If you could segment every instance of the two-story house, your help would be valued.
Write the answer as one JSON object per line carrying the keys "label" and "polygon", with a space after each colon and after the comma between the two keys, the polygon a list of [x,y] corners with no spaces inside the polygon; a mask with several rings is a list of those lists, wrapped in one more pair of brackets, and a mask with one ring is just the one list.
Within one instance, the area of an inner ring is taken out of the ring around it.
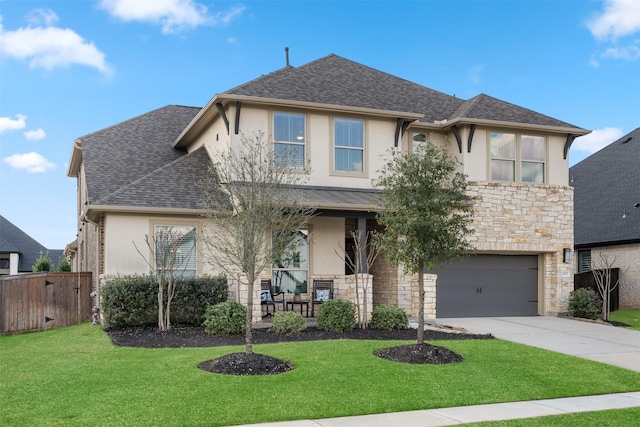
{"label": "two-story house", "polygon": [[[193,240],[203,226],[199,182],[205,176],[217,152],[260,130],[272,141],[276,155],[282,149],[295,153],[302,172],[308,174],[304,197],[319,210],[307,229],[300,232],[301,246],[296,262],[274,267],[265,277],[293,277],[303,296],[309,294],[313,278],[334,278],[337,298],[353,298],[352,281],[337,253],[350,235],[349,230],[375,230],[375,200],[379,192],[371,185],[393,149],[411,151],[417,144],[441,144],[462,163],[461,169],[471,182],[471,192],[477,197],[472,242],[478,254],[439,270],[427,280],[426,318],[480,315],[553,315],[566,309],[566,299],[573,288],[572,267],[566,258],[573,245],[573,190],[568,185],[568,150],[574,139],[589,132],[576,126],[482,94],[465,101],[331,54],[300,67],[286,67],[214,96],[204,108],[167,106],[75,140],[68,175],[78,179],[79,233],[73,267],[94,272],[96,290],[102,280],[120,274],[146,273],[147,265],[135,248],[143,248],[145,236],[165,226],[180,226]],[[415,279],[379,258],[372,269],[372,305],[395,304],[405,308],[413,318],[417,313]],[[193,274],[214,273],[198,249],[190,269]],[[232,290],[237,299],[242,293]]]}

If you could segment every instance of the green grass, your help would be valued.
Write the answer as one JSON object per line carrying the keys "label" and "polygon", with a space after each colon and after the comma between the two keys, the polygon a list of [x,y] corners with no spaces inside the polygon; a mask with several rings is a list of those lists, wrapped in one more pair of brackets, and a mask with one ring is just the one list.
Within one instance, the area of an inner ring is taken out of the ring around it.
{"label": "green grass", "polygon": [[585,412],[554,416],[550,416],[512,420],[465,424],[466,427],[564,427],[568,426],[599,427],[609,427],[636,426],[640,417],[640,408],[629,408],[625,409],[621,409],[592,412]]}
{"label": "green grass", "polygon": [[344,340],[256,345],[254,351],[291,361],[296,368],[288,373],[270,376],[228,376],[208,373],[197,368],[198,363],[233,351],[242,351],[243,347],[190,348],[182,349],[150,349],[115,347],[99,326],[82,325],[42,332],[0,337],[0,426],[38,425],[43,426],[119,426],[123,425],[204,426],[227,425],[298,419],[319,418],[525,400],[634,391],[640,388],[640,373],[499,340],[433,341],[465,356],[465,362],[440,366],[399,364],[375,357],[372,353],[375,349],[403,343],[399,341],[354,341]]}
{"label": "green grass", "polygon": [[640,331],[640,309],[629,309],[625,310],[620,310],[610,313],[609,319],[614,321],[621,322],[625,323],[631,326],[631,329],[638,330]]}

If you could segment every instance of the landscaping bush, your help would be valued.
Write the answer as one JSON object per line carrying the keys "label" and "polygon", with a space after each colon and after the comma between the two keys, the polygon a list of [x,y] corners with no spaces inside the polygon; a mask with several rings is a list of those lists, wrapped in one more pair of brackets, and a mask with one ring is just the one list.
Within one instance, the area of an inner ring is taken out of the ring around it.
{"label": "landscaping bush", "polygon": [[244,333],[246,326],[246,318],[247,312],[245,306],[236,302],[228,301],[214,305],[208,307],[205,314],[205,320],[203,324],[207,333],[211,335],[230,335]]}
{"label": "landscaping bush", "polygon": [[356,325],[356,312],[355,305],[349,301],[343,300],[330,300],[323,303],[320,307],[317,317],[317,325],[319,329],[336,332],[341,332],[354,329]]}
{"label": "landscaping bush", "polygon": [[373,309],[370,325],[370,328],[382,330],[402,330],[410,328],[407,314],[402,308],[395,306],[381,305]]}
{"label": "landscaping bush", "polygon": [[[101,310],[106,323],[113,328],[152,326],[158,325],[158,303],[157,299],[158,285],[155,277],[147,275],[142,276],[135,275],[121,277],[107,281],[101,290]],[[177,279],[175,283],[175,292],[170,311],[172,325],[201,326],[208,306],[213,305],[226,301],[228,296],[228,290],[226,278],[204,276],[191,278]]]}
{"label": "landscaping bush", "polygon": [[207,307],[227,301],[228,297],[228,290],[227,279],[223,277],[202,276],[189,278],[179,279],[176,283],[176,290],[172,301],[171,312],[171,318],[172,324],[176,324],[192,326],[201,326],[204,320]]}
{"label": "landscaping bush", "polygon": [[150,326],[158,324],[157,283],[153,276],[146,275],[142,276],[134,275],[120,277],[107,281],[101,289],[101,312],[107,324],[113,328],[122,328],[134,326]]}
{"label": "landscaping bush", "polygon": [[272,319],[271,327],[269,329],[270,332],[281,334],[299,333],[306,329],[305,321],[301,314],[292,311],[276,312]]}
{"label": "landscaping bush", "polygon": [[602,302],[600,298],[593,289],[587,288],[581,288],[570,292],[568,307],[570,314],[574,317],[593,319],[597,319],[600,314],[601,314]]}

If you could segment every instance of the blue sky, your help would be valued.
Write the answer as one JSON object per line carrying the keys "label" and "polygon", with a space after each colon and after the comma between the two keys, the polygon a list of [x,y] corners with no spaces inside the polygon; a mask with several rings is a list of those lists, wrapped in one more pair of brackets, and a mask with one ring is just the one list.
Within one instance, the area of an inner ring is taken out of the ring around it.
{"label": "blue sky", "polygon": [[540,112],[594,132],[576,140],[570,151],[571,165],[640,126],[640,0],[556,1],[271,1],[121,0],[79,1],[0,0],[0,213],[46,247],[59,250],[76,238],[76,180],[65,176],[74,139],[168,104],[203,106],[216,94],[285,66],[284,47],[290,47],[290,63],[295,67],[332,53],[466,100],[481,92]]}

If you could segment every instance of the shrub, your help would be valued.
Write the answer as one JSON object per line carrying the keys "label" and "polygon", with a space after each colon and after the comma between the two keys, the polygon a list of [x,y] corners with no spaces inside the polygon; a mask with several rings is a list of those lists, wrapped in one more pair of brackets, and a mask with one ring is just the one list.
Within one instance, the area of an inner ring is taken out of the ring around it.
{"label": "shrub", "polygon": [[301,314],[292,311],[276,312],[272,319],[272,323],[269,331],[278,334],[284,334],[299,333],[306,329],[305,321]]}
{"label": "shrub", "polygon": [[396,306],[380,305],[372,310],[372,317],[370,325],[372,329],[387,330],[401,330],[408,329],[409,327],[408,317],[405,311],[401,308]]}
{"label": "shrub", "polygon": [[39,256],[36,260],[35,264],[32,267],[32,272],[37,272],[52,271],[53,264],[49,257],[48,250],[45,255],[41,250]]}
{"label": "shrub", "polygon": [[202,276],[189,278],[179,279],[175,285],[175,292],[171,308],[171,316],[172,324],[176,324],[194,326],[201,326],[204,320],[207,307],[227,301],[228,297],[228,290],[227,279],[223,277]]}
{"label": "shrub", "polygon": [[[158,322],[158,303],[157,299],[158,285],[155,277],[147,275],[141,276],[136,275],[121,277],[107,281],[101,290],[101,311],[106,323],[113,328],[120,328],[136,326],[156,326]],[[175,283],[175,293],[171,306],[171,325],[178,325],[201,326],[208,306],[227,301],[228,291],[226,277],[204,277],[177,279]]]}
{"label": "shrub", "polygon": [[57,267],[57,271],[62,272],[71,272],[71,266],[66,256],[62,255],[59,260]]}
{"label": "shrub", "polygon": [[239,334],[244,332],[246,327],[246,318],[247,312],[245,306],[236,302],[228,301],[214,305],[208,307],[205,314],[205,320],[203,324],[207,333],[211,335],[226,335]]}
{"label": "shrub", "polygon": [[596,319],[601,312],[602,304],[600,298],[593,289],[587,288],[581,288],[571,292],[569,299],[568,308],[572,316],[575,317],[591,319]]}
{"label": "shrub", "polygon": [[341,332],[354,329],[356,325],[355,315],[356,315],[355,305],[349,301],[343,300],[330,300],[323,303],[320,307],[317,318],[317,325],[319,329],[336,332]]}
{"label": "shrub", "polygon": [[123,328],[133,326],[148,326],[157,325],[158,321],[157,292],[157,283],[155,277],[148,275],[133,275],[120,277],[107,281],[101,289],[101,312],[107,324],[114,328]]}

